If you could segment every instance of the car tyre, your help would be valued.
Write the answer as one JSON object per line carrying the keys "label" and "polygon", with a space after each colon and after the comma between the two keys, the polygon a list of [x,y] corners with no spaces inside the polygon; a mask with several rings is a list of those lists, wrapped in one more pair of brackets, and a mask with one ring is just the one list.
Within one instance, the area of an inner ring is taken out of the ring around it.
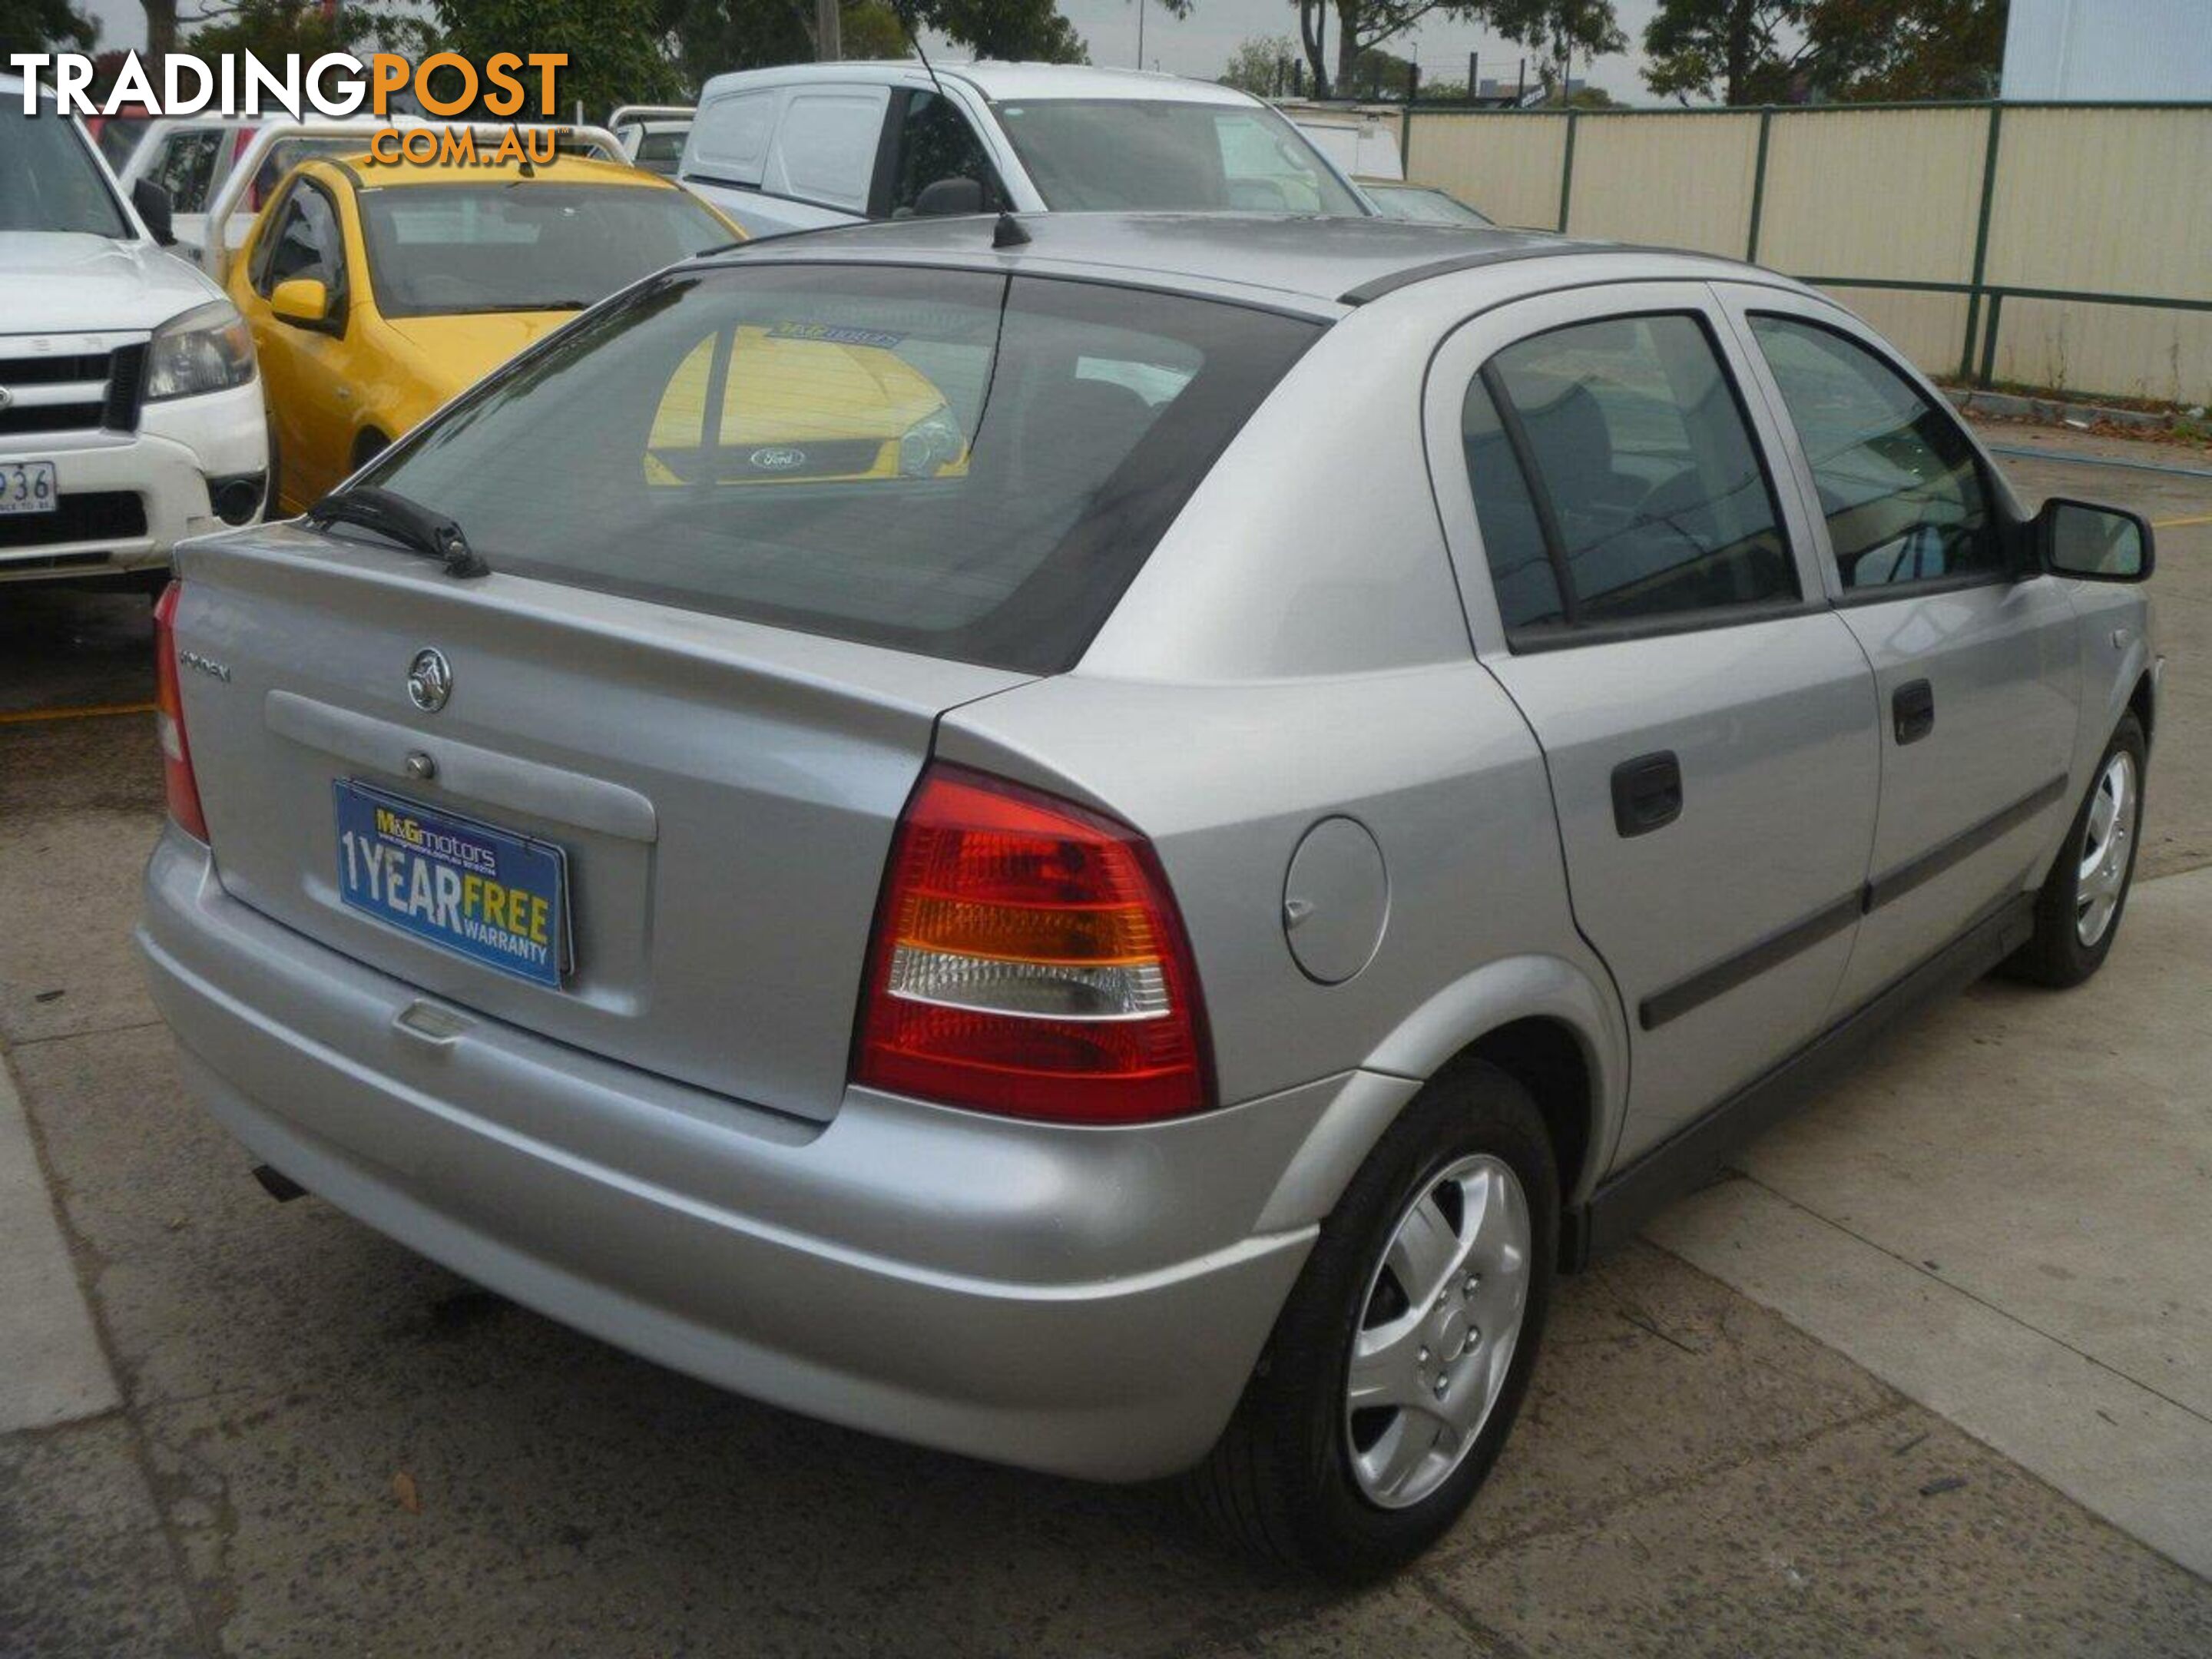
{"label": "car tyre", "polygon": [[2059,854],[2036,898],[2033,935],[2003,966],[2008,975],[2052,988],[2080,985],[2100,968],[2118,933],[2132,879],[2141,828],[2148,744],[2142,727],[2133,713],[2123,715],[2100,761]]}
{"label": "car tyre", "polygon": [[[1194,1505],[1216,1528],[1249,1553],[1299,1571],[1351,1582],[1378,1577],[1418,1556],[1458,1519],[1488,1473],[1516,1419],[1543,1332],[1558,1252],[1559,1197],[1553,1152],[1541,1116],[1526,1090],[1494,1066],[1468,1060],[1434,1081],[1382,1137],[1327,1219],[1226,1431],[1188,1483]],[[1407,1291],[1455,1249],[1462,1251],[1429,1313]],[[1429,1390],[1462,1420],[1425,1454],[1413,1453],[1436,1419],[1427,1416]],[[1425,1455],[1394,1491],[1388,1483],[1393,1462]],[[1424,1396],[1420,1407],[1357,1404],[1363,1401]],[[1402,1384],[1384,1376],[1385,1364],[1413,1367]],[[1438,1249],[1437,1217],[1454,1229],[1451,1245]],[[1518,1262],[1499,1243],[1516,1235]],[[1403,1346],[1409,1328],[1421,1346]]]}

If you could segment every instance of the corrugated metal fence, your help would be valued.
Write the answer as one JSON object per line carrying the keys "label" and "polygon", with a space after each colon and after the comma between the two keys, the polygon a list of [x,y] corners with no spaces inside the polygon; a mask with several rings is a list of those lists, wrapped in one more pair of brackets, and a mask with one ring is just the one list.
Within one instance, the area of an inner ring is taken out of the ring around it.
{"label": "corrugated metal fence", "polygon": [[1578,112],[1412,111],[1403,137],[1408,178],[1449,189],[1504,223],[1741,257],[1816,283],[1877,325],[1932,374],[2197,404],[2212,402],[2212,106],[1974,103],[1704,111]]}

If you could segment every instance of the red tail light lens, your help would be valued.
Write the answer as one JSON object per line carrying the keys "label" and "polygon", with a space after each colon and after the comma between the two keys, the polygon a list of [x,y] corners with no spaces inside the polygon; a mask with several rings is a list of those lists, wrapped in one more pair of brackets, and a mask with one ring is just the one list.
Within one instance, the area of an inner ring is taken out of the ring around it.
{"label": "red tail light lens", "polygon": [[154,609],[156,668],[156,730],[163,759],[167,810],[172,819],[189,834],[204,842],[210,839],[191,763],[182,705],[173,626],[182,592],[181,583],[172,580]]}
{"label": "red tail light lens", "polygon": [[862,1085],[1003,1115],[1068,1122],[1117,1123],[1165,1118],[1204,1109],[1211,1094],[1197,977],[1178,914],[1150,843],[1125,826],[1066,802],[963,769],[936,764],[926,774],[902,819],[889,864],[865,990],[854,1078]]}

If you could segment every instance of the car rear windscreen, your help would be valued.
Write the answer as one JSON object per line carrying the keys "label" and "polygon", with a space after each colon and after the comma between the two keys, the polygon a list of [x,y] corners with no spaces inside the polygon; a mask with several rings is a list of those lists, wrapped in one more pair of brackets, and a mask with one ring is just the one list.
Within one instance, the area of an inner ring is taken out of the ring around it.
{"label": "car rear windscreen", "polygon": [[624,296],[523,358],[389,454],[368,480],[452,517],[495,569],[817,633],[1026,672],[1059,672],[1079,657],[1176,514],[1251,412],[1318,333],[1319,324],[1209,300],[1080,282],[945,269],[767,262],[672,273]]}
{"label": "car rear windscreen", "polygon": [[412,184],[359,191],[357,198],[378,307],[386,316],[408,317],[585,307],[644,276],[734,240],[732,226],[686,191],[667,187],[509,180],[447,186]]}

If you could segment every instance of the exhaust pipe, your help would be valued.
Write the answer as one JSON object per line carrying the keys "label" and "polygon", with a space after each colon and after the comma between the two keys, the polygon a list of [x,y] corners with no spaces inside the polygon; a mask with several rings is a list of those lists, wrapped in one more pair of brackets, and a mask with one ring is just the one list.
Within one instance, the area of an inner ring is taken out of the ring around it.
{"label": "exhaust pipe", "polygon": [[270,1164],[261,1163],[251,1170],[253,1177],[272,1199],[280,1203],[287,1203],[307,1194],[307,1189],[295,1182]]}

